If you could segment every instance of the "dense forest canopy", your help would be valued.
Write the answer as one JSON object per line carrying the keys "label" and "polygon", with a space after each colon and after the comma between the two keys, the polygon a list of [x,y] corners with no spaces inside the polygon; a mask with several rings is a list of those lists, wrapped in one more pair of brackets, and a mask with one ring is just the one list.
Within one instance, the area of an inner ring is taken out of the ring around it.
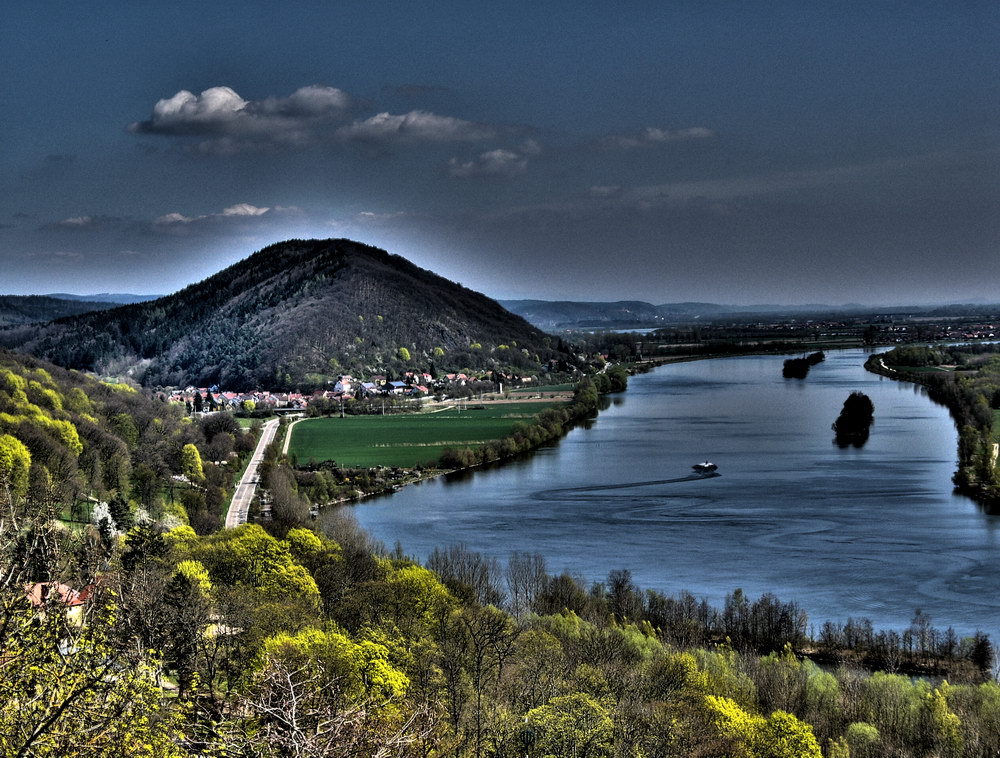
{"label": "dense forest canopy", "polygon": [[96,301],[78,301],[46,296],[30,295],[26,296],[0,295],[0,327],[46,322],[60,318],[95,311],[105,310],[117,307],[116,303]]}

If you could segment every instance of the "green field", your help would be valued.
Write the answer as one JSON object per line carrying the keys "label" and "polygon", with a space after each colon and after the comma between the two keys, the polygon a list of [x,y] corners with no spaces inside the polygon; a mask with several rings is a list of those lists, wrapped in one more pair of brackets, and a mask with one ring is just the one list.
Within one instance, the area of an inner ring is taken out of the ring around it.
{"label": "green field", "polygon": [[377,465],[407,467],[436,462],[446,447],[475,447],[485,442],[506,436],[516,422],[529,422],[533,416],[553,404],[536,402],[489,405],[482,409],[457,410],[452,408],[444,411],[384,416],[350,416],[343,418],[324,418],[304,420],[294,426],[289,451],[299,462],[333,460],[344,466],[368,467]]}
{"label": "green field", "polygon": [[523,387],[512,390],[510,394],[531,394],[573,391],[576,385],[572,383],[561,383],[563,384],[547,385],[532,387]]}

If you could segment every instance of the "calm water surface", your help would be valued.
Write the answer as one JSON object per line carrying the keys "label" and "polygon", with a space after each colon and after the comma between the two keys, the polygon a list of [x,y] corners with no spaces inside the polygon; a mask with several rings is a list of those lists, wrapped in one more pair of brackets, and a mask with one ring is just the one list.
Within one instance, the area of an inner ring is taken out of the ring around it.
{"label": "calm water surface", "polygon": [[[754,595],[769,591],[802,604],[813,622],[865,615],[880,626],[905,628],[917,606],[932,616],[936,625],[1000,633],[1000,602],[995,587],[1000,571],[1000,521],[952,491],[950,479],[955,467],[956,431],[946,409],[931,402],[919,386],[884,379],[863,370],[863,350],[830,351],[804,382],[781,378],[782,357],[740,357],[670,365],[631,379],[629,387],[589,428],[576,428],[557,444],[526,459],[487,470],[429,481],[353,507],[358,522],[374,536],[390,545],[399,540],[407,553],[424,559],[434,547],[460,543],[504,561],[511,550],[536,551],[546,556],[550,573],[566,569],[589,580],[603,580],[611,569],[629,568],[640,585],[670,593],[686,589],[717,603],[736,586]],[[849,392],[861,389],[875,401],[875,421],[869,442],[861,449],[835,447],[830,428]],[[686,481],[692,464],[707,458],[718,464],[720,476]]]}

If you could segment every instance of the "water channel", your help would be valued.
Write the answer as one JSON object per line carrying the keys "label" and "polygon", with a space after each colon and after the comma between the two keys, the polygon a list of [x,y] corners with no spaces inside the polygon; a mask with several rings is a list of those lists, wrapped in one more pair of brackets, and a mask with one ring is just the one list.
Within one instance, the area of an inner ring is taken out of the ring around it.
{"label": "water channel", "polygon": [[[801,381],[781,378],[782,357],[747,356],[670,365],[631,379],[629,387],[591,424],[526,458],[489,469],[436,479],[351,507],[360,525],[390,546],[398,540],[406,553],[424,559],[434,547],[461,543],[503,561],[513,549],[543,553],[551,573],[567,569],[589,581],[602,581],[611,569],[629,568],[640,585],[670,594],[686,589],[717,604],[737,586],[754,596],[769,591],[800,603],[813,623],[866,615],[879,627],[905,628],[919,607],[940,627],[952,625],[963,634],[978,628],[1000,637],[1000,597],[994,588],[1000,572],[1000,518],[983,514],[974,502],[953,493],[950,479],[955,467],[956,431],[947,410],[931,401],[919,386],[893,381],[865,372],[863,350],[834,350]],[[875,424],[864,448],[837,448],[830,428],[849,392],[863,390],[875,403]],[[707,458],[718,464],[720,476],[691,479],[691,465]]]}

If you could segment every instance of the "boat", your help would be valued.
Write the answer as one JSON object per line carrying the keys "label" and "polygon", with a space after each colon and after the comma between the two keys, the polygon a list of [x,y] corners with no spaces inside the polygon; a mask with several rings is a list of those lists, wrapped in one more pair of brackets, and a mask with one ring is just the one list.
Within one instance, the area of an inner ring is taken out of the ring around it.
{"label": "boat", "polygon": [[705,462],[698,463],[692,466],[695,471],[699,473],[711,473],[716,471],[717,465],[708,461],[703,461]]}

